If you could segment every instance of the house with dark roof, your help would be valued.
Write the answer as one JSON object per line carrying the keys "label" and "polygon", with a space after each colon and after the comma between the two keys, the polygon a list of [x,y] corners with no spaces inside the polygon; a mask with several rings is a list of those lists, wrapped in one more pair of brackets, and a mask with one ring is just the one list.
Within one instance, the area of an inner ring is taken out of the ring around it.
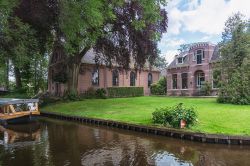
{"label": "house with dark roof", "polygon": [[180,54],[176,55],[174,59],[170,64],[167,69],[167,94],[174,96],[192,96],[201,95],[201,89],[205,82],[207,82],[211,85],[212,89],[211,95],[217,95],[218,91],[218,85],[217,81],[215,81],[213,72],[216,67],[217,62],[219,62],[219,51],[218,46],[209,42],[201,42],[195,43],[190,45],[189,49],[180,53]]}
{"label": "house with dark roof", "polygon": [[[156,68],[152,67],[147,63],[144,68],[140,71],[134,69],[132,63],[129,70],[125,70],[114,63],[111,68],[105,65],[104,59],[97,65],[95,60],[96,54],[92,48],[82,57],[81,61],[80,72],[78,78],[78,93],[80,94],[86,92],[89,88],[100,89],[98,88],[119,87],[128,87],[132,86],[139,87],[144,87],[144,95],[150,95],[150,85],[155,82],[159,80],[160,75],[160,71]],[[55,96],[63,96],[66,91],[67,91],[67,87],[66,83],[64,79],[65,70],[65,66],[63,64],[63,60],[65,56],[61,49],[55,47],[52,55],[50,59],[49,73],[48,78],[48,89],[49,93]]]}

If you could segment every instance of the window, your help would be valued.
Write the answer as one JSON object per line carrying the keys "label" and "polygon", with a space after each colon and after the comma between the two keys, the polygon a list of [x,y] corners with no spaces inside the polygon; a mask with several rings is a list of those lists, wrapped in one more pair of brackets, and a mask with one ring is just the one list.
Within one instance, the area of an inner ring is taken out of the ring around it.
{"label": "window", "polygon": [[172,82],[173,84],[172,83],[173,89],[177,89],[177,74],[173,74],[172,77]]}
{"label": "window", "polygon": [[202,50],[196,50],[196,53],[195,58],[197,59],[195,59],[197,63],[197,64],[201,64],[203,59],[204,59],[204,51]]}
{"label": "window", "polygon": [[151,73],[149,73],[148,76],[148,87],[150,87],[153,82],[153,78]]}
{"label": "window", "polygon": [[182,64],[183,62],[183,58],[181,57],[177,59],[178,64]]}
{"label": "window", "polygon": [[92,85],[98,86],[99,84],[99,70],[96,68],[95,68],[92,73]]}
{"label": "window", "polygon": [[188,89],[188,74],[187,73],[183,73],[181,74],[182,84],[182,89]]}
{"label": "window", "polygon": [[135,86],[135,82],[136,76],[135,72],[130,72],[130,86]]}
{"label": "window", "polygon": [[203,72],[199,71],[198,73],[197,71],[196,78],[196,84],[198,88],[201,88],[202,84],[203,85],[205,81],[205,74]]}
{"label": "window", "polygon": [[115,86],[119,86],[119,74],[118,70],[113,70],[112,75],[112,85]]}

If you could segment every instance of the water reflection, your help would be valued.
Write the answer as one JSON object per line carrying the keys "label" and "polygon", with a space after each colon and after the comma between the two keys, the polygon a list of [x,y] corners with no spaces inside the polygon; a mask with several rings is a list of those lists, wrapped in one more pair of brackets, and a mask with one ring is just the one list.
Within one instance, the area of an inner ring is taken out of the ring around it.
{"label": "water reflection", "polygon": [[0,126],[0,145],[3,145],[5,148],[6,149],[10,148],[14,146],[18,146],[16,147],[28,145],[34,143],[40,139],[40,124],[38,123],[32,123],[28,125],[27,124],[17,125],[9,125],[9,126],[5,128],[2,126]]}
{"label": "water reflection", "polygon": [[[249,165],[250,159],[250,147],[229,146],[221,145],[216,145],[196,143],[168,138],[148,135],[141,133],[133,133],[116,129],[112,129],[104,127],[97,127],[47,119],[41,119],[39,127],[34,130],[28,129],[29,132],[23,132],[10,129],[1,129],[0,132],[6,142],[3,142],[0,146],[0,165],[51,165],[100,165],[185,165]],[[21,145],[26,142],[32,142],[32,144]],[[14,144],[17,146],[9,146]]]}

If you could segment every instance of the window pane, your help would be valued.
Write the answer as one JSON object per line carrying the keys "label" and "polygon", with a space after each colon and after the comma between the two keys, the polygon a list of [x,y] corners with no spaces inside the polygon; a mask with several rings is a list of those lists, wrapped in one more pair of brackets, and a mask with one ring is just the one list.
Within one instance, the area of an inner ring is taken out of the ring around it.
{"label": "window pane", "polygon": [[202,72],[198,72],[196,76],[197,84],[198,89],[199,88],[204,84],[205,80],[205,74]]}
{"label": "window pane", "polygon": [[94,71],[92,73],[92,85],[99,85],[99,70],[98,69],[94,69]]}
{"label": "window pane", "polygon": [[113,86],[119,86],[119,75],[118,70],[114,70],[112,74],[112,78]]}
{"label": "window pane", "polygon": [[201,54],[202,52],[202,50],[197,50],[197,54]]}
{"label": "window pane", "polygon": [[182,73],[181,78],[182,76],[182,89],[187,89],[188,87],[188,74],[186,73]]}
{"label": "window pane", "polygon": [[150,72],[148,75],[148,87],[150,87],[153,81],[152,74]]}
{"label": "window pane", "polygon": [[183,58],[178,58],[178,63],[183,63]]}
{"label": "window pane", "polygon": [[173,74],[172,76],[173,88],[173,89],[177,89],[177,74]]}
{"label": "window pane", "polygon": [[130,75],[130,86],[135,86],[135,78],[136,76],[134,72],[131,72]]}

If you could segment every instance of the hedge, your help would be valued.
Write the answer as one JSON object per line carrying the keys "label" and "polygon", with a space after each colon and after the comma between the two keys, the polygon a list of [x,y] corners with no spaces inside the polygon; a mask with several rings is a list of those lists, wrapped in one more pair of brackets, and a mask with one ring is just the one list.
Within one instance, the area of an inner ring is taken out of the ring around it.
{"label": "hedge", "polygon": [[142,96],[144,95],[144,91],[143,87],[111,87],[107,88],[108,97],[114,98],[123,97],[131,97]]}

